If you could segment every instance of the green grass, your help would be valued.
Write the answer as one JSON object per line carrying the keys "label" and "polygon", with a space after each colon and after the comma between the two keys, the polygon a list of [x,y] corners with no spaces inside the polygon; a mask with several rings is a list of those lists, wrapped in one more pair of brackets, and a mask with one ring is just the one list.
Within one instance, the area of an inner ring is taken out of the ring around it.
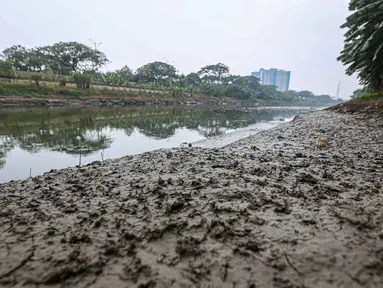
{"label": "green grass", "polygon": [[[188,93],[173,93],[173,91],[159,91],[151,90],[147,91],[141,90],[121,90],[117,88],[113,90],[105,88],[99,88],[91,87],[88,89],[80,89],[75,87],[47,86],[41,82],[39,86],[35,83],[26,83],[4,82],[0,82],[0,96],[19,96],[27,98],[53,98],[58,97],[79,98],[89,96],[114,97],[122,98],[127,97],[155,98],[156,99],[177,98],[189,97]],[[257,103],[260,105],[274,105],[278,106],[283,105],[311,106],[321,106],[334,105],[334,103],[323,103],[319,101],[307,100],[294,101],[287,99],[274,99],[264,100],[254,98],[249,101]],[[213,98],[215,97],[199,94],[194,94],[192,98]],[[230,98],[220,98],[224,101],[231,101],[236,99]]]}
{"label": "green grass", "polygon": [[356,99],[365,100],[367,100],[374,99],[383,95],[383,91],[368,91],[370,92],[365,92],[357,97]]}
{"label": "green grass", "polygon": [[27,98],[37,97],[37,98],[53,96],[63,96],[76,97],[80,97],[84,96],[83,91],[79,89],[71,88],[47,86],[39,86],[32,84],[26,84],[10,83],[0,82],[0,96],[23,96]]}
{"label": "green grass", "polygon": [[159,97],[164,96],[164,94],[160,93],[141,91],[117,90],[92,88],[88,89],[82,89],[70,87],[52,86],[47,86],[32,84],[11,83],[5,82],[0,82],[0,96],[22,96],[26,98],[47,98],[55,96],[79,97],[88,96],[95,96],[118,97],[154,96]]}

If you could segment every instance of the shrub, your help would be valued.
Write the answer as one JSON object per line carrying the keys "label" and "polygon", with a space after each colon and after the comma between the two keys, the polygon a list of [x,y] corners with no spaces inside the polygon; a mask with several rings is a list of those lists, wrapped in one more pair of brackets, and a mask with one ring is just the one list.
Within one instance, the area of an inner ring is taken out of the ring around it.
{"label": "shrub", "polygon": [[201,94],[212,97],[220,97],[224,95],[224,86],[219,84],[213,84],[205,83],[200,86],[200,90]]}
{"label": "shrub", "polygon": [[90,87],[91,81],[91,77],[90,75],[82,74],[78,74],[74,75],[74,81],[76,84],[78,88],[87,89],[91,88]]}
{"label": "shrub", "polygon": [[0,60],[0,77],[8,78],[8,79],[12,78],[13,74],[13,67],[11,62],[7,61]]}
{"label": "shrub", "polygon": [[358,98],[356,99],[366,100],[374,98],[382,94],[382,92],[374,92],[371,91],[363,93],[355,98]]}
{"label": "shrub", "polygon": [[238,85],[229,85],[225,90],[225,96],[227,97],[234,98],[242,100],[247,100],[251,97],[251,93],[240,86]]}
{"label": "shrub", "polygon": [[65,87],[67,83],[66,79],[61,79],[59,85],[61,87]]}
{"label": "shrub", "polygon": [[41,75],[34,75],[30,78],[34,81],[35,81],[36,86],[39,86],[39,82],[42,78]]}

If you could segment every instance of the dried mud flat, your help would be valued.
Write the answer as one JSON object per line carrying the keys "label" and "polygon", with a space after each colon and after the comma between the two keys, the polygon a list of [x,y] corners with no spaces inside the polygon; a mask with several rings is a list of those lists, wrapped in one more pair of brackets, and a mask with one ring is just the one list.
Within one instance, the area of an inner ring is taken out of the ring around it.
{"label": "dried mud flat", "polygon": [[[84,167],[52,171],[36,178],[0,185],[0,287],[49,287],[383,287],[383,121],[323,111],[300,117],[289,123],[240,141],[221,149],[207,149],[187,148],[157,151],[88,165]],[[331,146],[324,150],[317,148],[317,138],[320,134]]]}

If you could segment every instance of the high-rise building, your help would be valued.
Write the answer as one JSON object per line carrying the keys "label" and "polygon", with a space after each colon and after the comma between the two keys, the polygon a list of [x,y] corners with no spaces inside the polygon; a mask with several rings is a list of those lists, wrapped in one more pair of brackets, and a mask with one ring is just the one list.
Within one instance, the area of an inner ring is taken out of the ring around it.
{"label": "high-rise building", "polygon": [[279,91],[289,91],[291,73],[290,71],[280,70],[273,68],[269,70],[266,70],[262,68],[259,72],[252,72],[253,76],[260,79],[260,83],[263,85],[271,85],[276,86]]}

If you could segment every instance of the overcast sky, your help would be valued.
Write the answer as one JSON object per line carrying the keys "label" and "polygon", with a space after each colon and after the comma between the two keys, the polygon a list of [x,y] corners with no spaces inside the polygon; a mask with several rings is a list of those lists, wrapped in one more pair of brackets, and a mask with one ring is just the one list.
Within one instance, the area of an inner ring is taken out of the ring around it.
{"label": "overcast sky", "polygon": [[29,47],[50,44],[61,41],[77,41],[91,45],[89,38],[101,43],[100,48],[112,62],[106,69],[115,69],[127,64],[133,70],[146,63],[154,61],[167,61],[172,64],[182,73],[196,71],[204,65],[221,62],[229,65],[232,74],[247,75],[262,68],[278,68],[292,71],[291,90],[310,90],[317,94],[325,94],[336,95],[338,81],[341,81],[340,97],[347,98],[358,85],[356,77],[346,77],[344,67],[336,60],[343,46],[343,31],[339,28],[348,14],[348,0],[107,0],[67,0],[63,1],[45,0],[0,0],[0,50],[15,44],[20,44]]}

